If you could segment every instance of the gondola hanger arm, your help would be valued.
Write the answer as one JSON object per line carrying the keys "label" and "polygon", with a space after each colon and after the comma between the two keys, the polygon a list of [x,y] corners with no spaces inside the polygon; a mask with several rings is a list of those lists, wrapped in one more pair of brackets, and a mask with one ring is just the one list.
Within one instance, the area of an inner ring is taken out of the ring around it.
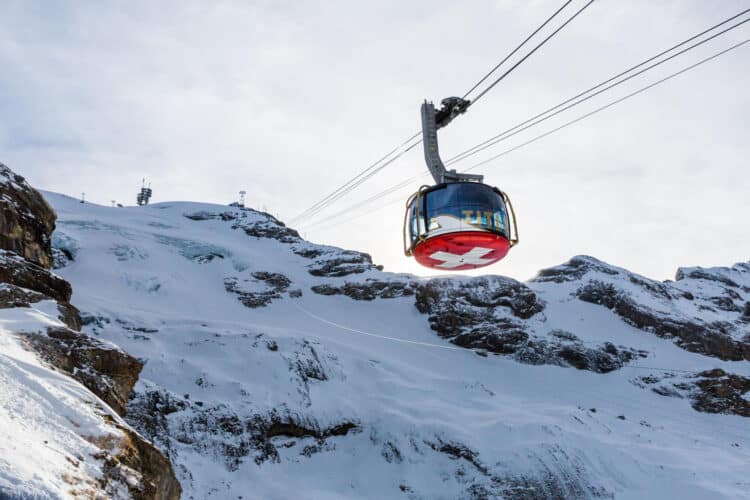
{"label": "gondola hanger arm", "polygon": [[445,126],[458,116],[464,113],[469,106],[471,101],[458,97],[448,97],[441,101],[442,107],[437,111],[432,102],[425,100],[422,105],[421,110],[423,145],[426,164],[436,183],[440,184],[446,182],[483,182],[483,175],[467,174],[459,173],[454,170],[447,170],[440,156],[438,143],[437,130]]}

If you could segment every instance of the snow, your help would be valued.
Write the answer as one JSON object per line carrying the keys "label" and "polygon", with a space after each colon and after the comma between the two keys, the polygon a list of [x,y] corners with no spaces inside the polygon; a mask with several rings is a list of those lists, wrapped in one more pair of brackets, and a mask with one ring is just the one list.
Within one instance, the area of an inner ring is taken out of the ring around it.
{"label": "snow", "polygon": [[72,492],[96,491],[97,485],[94,481],[100,477],[102,462],[92,456],[102,450],[90,441],[103,436],[121,436],[120,431],[105,423],[101,415],[107,415],[119,422],[119,418],[96,397],[74,380],[40,362],[35,354],[25,349],[18,333],[22,332],[31,333],[42,331],[48,326],[63,326],[57,319],[57,304],[51,300],[35,304],[33,308],[0,309],[0,423],[0,497],[21,498],[69,498]]}
{"label": "snow", "polygon": [[[146,363],[135,392],[164,391],[188,406],[167,416],[169,436],[162,436],[183,486],[185,498],[469,498],[472,485],[493,491],[493,478],[555,478],[570,486],[564,496],[614,496],[618,498],[750,498],[750,435],[747,420],[736,416],[699,414],[685,399],[663,397],[632,383],[632,379],[663,369],[698,371],[717,367],[749,376],[748,362],[727,362],[684,351],[668,341],[627,325],[608,309],[574,299],[564,285],[543,283],[529,284],[548,305],[534,325],[540,336],[561,328],[594,345],[609,341],[650,352],[639,364],[604,375],[570,368],[524,365],[503,357],[478,355],[435,336],[410,297],[365,302],[344,297],[315,295],[310,286],[395,277],[374,270],[342,278],[316,278],[306,270],[311,261],[294,253],[291,246],[270,238],[253,238],[221,219],[191,220],[184,215],[230,213],[244,222],[265,221],[263,214],[215,205],[176,202],[118,209],[81,203],[62,195],[44,194],[60,215],[55,239],[75,249],[75,261],[57,272],[73,284],[73,301],[87,320],[85,331],[115,343]],[[345,421],[356,423],[358,430],[328,439],[273,437],[280,459],[255,462],[252,450],[229,465],[221,446],[234,438],[211,427],[197,428],[194,420],[208,411],[245,418],[282,411],[312,420],[323,428]],[[259,271],[285,274],[303,294],[297,299],[284,294],[266,307],[247,308],[225,289],[224,280]],[[442,443],[458,443],[476,452],[476,463],[438,450]],[[0,468],[0,481],[29,475],[18,471],[30,458],[26,456]],[[38,484],[49,485],[65,464],[53,454]],[[65,419],[50,418],[45,436],[66,435]],[[515,481],[502,486],[509,497],[535,485]],[[15,360],[21,351],[6,339],[2,359]],[[13,428],[6,436],[17,435],[26,440],[39,439],[37,433]],[[298,367],[313,366],[326,376],[321,379],[306,377]],[[671,306],[653,299],[652,307],[668,315]],[[39,416],[43,400],[23,413]]]}

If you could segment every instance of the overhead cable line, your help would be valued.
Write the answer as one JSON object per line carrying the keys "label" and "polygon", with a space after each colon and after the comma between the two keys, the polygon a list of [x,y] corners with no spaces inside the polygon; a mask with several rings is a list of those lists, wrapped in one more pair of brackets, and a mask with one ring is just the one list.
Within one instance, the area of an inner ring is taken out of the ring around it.
{"label": "overhead cable line", "polygon": [[474,98],[471,102],[469,106],[473,105],[493,88],[501,81],[547,42],[572,21],[596,0],[590,0],[567,20],[560,26],[538,44],[534,48],[507,70]]}
{"label": "overhead cable line", "polygon": [[463,171],[469,171],[486,164],[496,159],[527,145],[537,141],[554,133],[570,126],[639,94],[699,66],[724,54],[730,51],[738,48],[750,42],[750,39],[746,39],[723,50],[713,55],[703,59],[681,70],[671,74],[650,84],[580,116],[534,138],[471,166]]}
{"label": "overhead cable line", "polygon": [[384,163],[383,163],[376,169],[359,178],[355,183],[353,183],[348,191],[340,193],[335,197],[327,204],[311,212],[310,216],[314,215],[326,208],[336,201],[380,171],[381,169],[386,167],[398,159],[421,143],[421,138],[407,147]]}
{"label": "overhead cable line", "polygon": [[[647,59],[560,103],[500,133],[462,152],[447,160],[445,164],[452,165],[488,148],[508,139],[513,136],[549,119],[617,86],[697,47],[748,22],[750,18],[745,19],[678,52],[604,88],[601,87],[666,54],[733,20],[750,11],[750,8],[739,13]],[[393,188],[388,188],[387,190],[368,199],[373,201],[391,193]],[[366,203],[360,202],[355,206],[338,213],[345,213]],[[594,93],[590,93],[597,89],[602,89]],[[320,223],[312,223],[317,226]]]}
{"label": "overhead cable line", "polygon": [[563,5],[548,18],[535,30],[520,44],[495,66],[470,89],[462,96],[462,99],[466,99],[468,95],[478,87],[498,69],[511,57],[519,50],[562,11],[566,7],[573,1],[571,0],[567,0]]}
{"label": "overhead cable line", "polygon": [[[604,88],[600,88],[637,69],[723,25],[750,11],[748,8],[742,12],[723,21],[663,51],[572,97],[482,142],[448,159],[445,164],[453,164],[475,154],[480,151],[532,126],[586,101],[651,69],[658,66],[750,21],[750,17],[727,28],[635,73]],[[594,93],[590,93],[597,89],[602,89]]]}
{"label": "overhead cable line", "polygon": [[[536,136],[531,139],[484,160],[464,170],[465,173],[538,141],[546,137],[605,110],[635,96],[691,70],[705,63],[717,58],[750,42],[750,39],[746,39],[697,62],[650,84],[565,123],[553,129]],[[405,187],[402,182],[401,184],[394,186],[383,192],[370,198],[372,200],[381,198],[395,191],[395,188]],[[336,222],[331,222],[330,218],[327,218],[312,224],[316,226],[330,221],[330,225],[326,225],[323,229],[340,224]],[[359,218],[368,215],[370,212],[365,212],[347,219],[347,221]],[[396,203],[400,200],[396,200],[388,204]],[[427,172],[421,176],[429,175]]]}
{"label": "overhead cable line", "polygon": [[408,178],[402,182],[357,203],[317,221],[301,226],[306,230],[307,230],[325,223],[331,220],[350,213],[355,210],[361,207],[366,206],[373,202],[378,200],[392,193],[400,190],[412,184],[414,181],[428,174],[423,174]]}
{"label": "overhead cable line", "polygon": [[312,215],[321,209],[332,200],[338,199],[346,193],[348,188],[360,178],[376,167],[402,148],[411,141],[421,135],[421,132],[417,132],[375,162],[370,165],[365,169],[321,200],[316,203],[289,221],[292,223],[301,219]]}
{"label": "overhead cable line", "polygon": [[[422,132],[417,132],[396,148],[368,167],[324,198],[290,220],[292,224],[315,215],[357,187],[420,143],[421,139],[396,155],[395,157],[391,157],[394,153],[419,136]],[[510,69],[505,72],[488,87],[481,92],[474,100],[472,104],[484,95],[561,30],[591,4],[595,0],[589,0],[586,4],[549,35],[520,60],[515,63]],[[530,39],[571,2],[569,1],[560,8],[506,57],[471,89],[469,93],[485,80],[524,45]]]}

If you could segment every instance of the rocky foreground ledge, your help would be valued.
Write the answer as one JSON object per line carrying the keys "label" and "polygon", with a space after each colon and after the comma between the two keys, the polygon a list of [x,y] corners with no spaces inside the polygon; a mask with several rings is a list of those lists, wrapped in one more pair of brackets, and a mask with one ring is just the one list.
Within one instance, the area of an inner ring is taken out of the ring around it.
{"label": "rocky foreground ledge", "polygon": [[[35,497],[59,482],[57,492],[81,498],[119,497],[126,496],[141,499],[178,499],[182,491],[168,459],[120,418],[125,416],[129,396],[143,366],[141,362],[112,344],[98,340],[80,332],[82,322],[78,310],[70,302],[72,291],[70,283],[49,271],[52,264],[51,234],[55,227],[56,214],[43,197],[20,176],[0,163],[0,335],[4,348],[0,352],[0,363],[3,373],[25,373],[15,379],[4,380],[6,397],[16,393],[27,403],[13,405],[20,414],[0,415],[12,419],[0,425],[9,429],[13,420],[27,420],[24,425],[38,428],[26,442],[23,434],[7,436],[3,453],[9,453],[10,472],[0,471],[0,497],[21,498]],[[54,470],[54,459],[31,468],[29,477],[24,477],[23,456],[46,457],[49,449],[65,456],[64,467]],[[32,372],[17,346],[29,350],[40,366]],[[22,409],[31,407],[37,402],[46,414],[24,415]],[[43,484],[38,484],[47,468],[54,475]],[[57,423],[61,409],[65,409],[62,423]],[[76,380],[82,387],[68,386]],[[70,384],[64,383],[64,376],[70,377]]]}

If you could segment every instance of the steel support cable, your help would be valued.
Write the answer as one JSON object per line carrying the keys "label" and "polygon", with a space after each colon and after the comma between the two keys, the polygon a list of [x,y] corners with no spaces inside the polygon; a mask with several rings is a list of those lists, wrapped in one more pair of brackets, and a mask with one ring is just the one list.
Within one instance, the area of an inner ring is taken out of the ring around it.
{"label": "steel support cable", "polygon": [[340,211],[332,214],[323,219],[302,226],[302,230],[307,230],[325,223],[332,219],[338,218],[343,215],[349,214],[360,207],[368,205],[388,195],[412,184],[416,180],[424,175],[418,175],[407,179],[402,182],[359,202]]}
{"label": "steel support cable", "polygon": [[[648,70],[696,47],[748,21],[743,21],[653,65],[573,104],[562,109],[560,107],[580,97],[661,56],[742,15],[750,10],[746,9],[722,22],[642,62],[599,84],[509,129],[459,154],[448,160],[445,164],[453,164],[477,153],[564,111],[622,83],[639,75]],[[357,181],[353,180],[348,183],[348,188],[342,191],[332,193],[327,199],[327,203],[319,202],[319,207],[308,209],[304,216],[306,218],[316,214],[323,210],[381,170],[418,144],[417,142],[397,156],[386,163],[378,167],[378,163],[389,156],[388,155],[371,166],[359,175],[366,175]],[[476,98],[474,102],[486,93],[538,49],[588,7],[595,0],[591,0],[580,9],[547,37],[530,52],[497,79]],[[554,110],[558,111],[525,127],[519,128]],[[500,139],[498,139],[512,131],[516,132]],[[303,214],[292,220],[295,221],[301,219]],[[412,136],[409,140],[416,138],[419,133]],[[562,8],[561,8],[552,16],[554,17]],[[365,173],[370,170],[369,174]]]}
{"label": "steel support cable", "polygon": [[310,216],[317,214],[345,195],[349,192],[357,187],[386,167],[400,158],[405,154],[414,148],[422,142],[420,139],[401,151],[399,154],[391,158],[387,161],[378,166],[378,167],[359,179],[351,185],[349,190],[340,193],[333,198],[329,203],[310,213]]}
{"label": "steel support cable", "polygon": [[312,212],[325,205],[334,197],[347,190],[347,188],[359,178],[387,159],[411,141],[421,135],[421,131],[411,136],[378,160],[370,165],[354,177],[335,190],[324,198],[320,200],[304,211],[290,220],[291,223],[310,216]]}
{"label": "steel support cable", "polygon": [[372,214],[397,203],[404,203],[403,195],[399,194],[398,197],[387,201],[372,209],[356,214],[351,217],[333,222],[326,220],[317,221],[314,225],[314,227],[305,228],[305,231],[313,230],[324,231],[331,229],[358,219],[368,215]]}
{"label": "steel support cable", "polygon": [[[385,165],[378,166],[396,151],[421,134],[417,133],[405,141],[399,146],[355,176],[355,177],[315,204],[290,220],[290,223],[294,223],[302,219],[311,217],[342,197],[362,183],[357,180],[366,175],[365,179],[371,177],[368,172],[376,173],[383,169]],[[537,50],[589,6],[595,0],[590,1],[548,36],[529,53],[516,63],[498,79],[478,95],[474,102],[480,98]],[[573,0],[569,0],[560,8],[517,47],[476,84],[466,95],[473,91],[523,46],[566,7]]]}
{"label": "steel support cable", "polygon": [[486,159],[464,170],[466,172],[488,163],[525,146],[535,142],[565,128],[579,122],[641,93],[697,67],[722,55],[740,47],[750,42],[750,39],[746,39],[700,61],[669,75],[598,108],[595,109],[542,134],[494,156]]}
{"label": "steel support cable", "polygon": [[[562,109],[562,107],[601,87],[662,56],[729,22],[750,11],[747,9],[681,42],[602,82],[524,121],[446,160],[446,166],[455,163],[501,141],[501,137],[508,135],[509,137],[527,128],[520,129],[529,123],[534,122],[531,126],[554,116],[603,92],[629,80],[642,73],[674,58],[747,22],[750,18],[740,22],[673,55],[617,82]],[[534,121],[546,115],[550,115],[540,120]]]}
{"label": "steel support cable", "polygon": [[579,15],[596,0],[589,0],[588,2],[544,39],[522,58],[507,70],[474,98],[469,105],[469,107],[473,105],[493,88],[508,75],[546,43]]}
{"label": "steel support cable", "polygon": [[[446,161],[446,165],[452,165],[516,135],[581,103],[644,73],[709,41],[748,22],[750,18],[741,21],[719,32],[633,74],[611,85],[568,105],[563,108],[566,103],[570,103],[580,96],[584,96],[592,90],[599,88],[617,78],[677,48],[750,11],[750,8],[706,30],[683,41],[667,50],[662,52],[595,86],[505,131],[461,153]],[[316,226],[330,219],[366,204],[365,202],[361,202],[327,218],[313,223],[312,226]],[[393,186],[380,193],[368,198],[368,202],[377,200],[391,193],[397,187]],[[557,110],[553,113],[549,114],[551,110]]]}
{"label": "steel support cable", "polygon": [[[542,139],[548,136],[609,108],[669,80],[740,47],[750,42],[750,39],[746,39],[698,62],[669,75],[655,82],[641,88],[596,109],[591,111],[553,129],[489,158],[466,169],[465,172],[472,170]],[[339,224],[336,222],[332,222],[328,218],[317,222],[316,226],[326,222],[331,222],[330,227]],[[353,220],[368,215],[369,211],[354,216],[347,220]],[[381,196],[376,195],[371,198],[375,199],[390,194],[391,190],[387,193],[381,193]],[[380,206],[392,205],[400,201],[399,199]],[[421,176],[427,176],[430,172],[426,172]],[[324,225],[324,229],[328,227]]]}
{"label": "steel support cable", "polygon": [[498,69],[511,57],[519,50],[532,38],[550,22],[566,7],[573,1],[571,0],[567,0],[563,5],[548,18],[520,44],[495,66],[470,89],[461,98],[466,99],[468,95],[478,87]]}

